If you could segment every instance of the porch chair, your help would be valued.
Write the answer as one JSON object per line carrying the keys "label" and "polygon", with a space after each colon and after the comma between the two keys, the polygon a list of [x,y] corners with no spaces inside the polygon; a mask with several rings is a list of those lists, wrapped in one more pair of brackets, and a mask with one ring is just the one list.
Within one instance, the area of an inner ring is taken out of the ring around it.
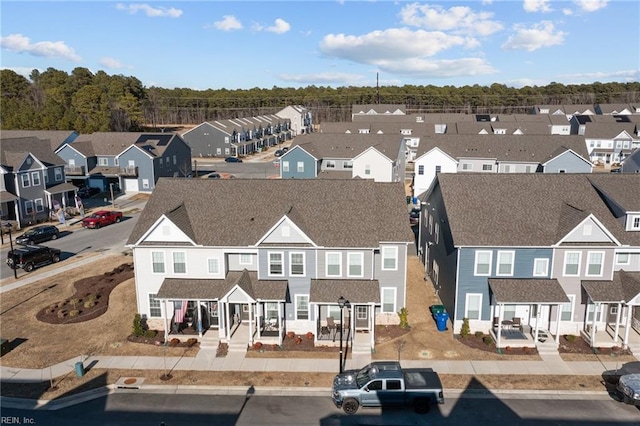
{"label": "porch chair", "polygon": [[519,330],[521,333],[523,330],[523,329],[520,317],[514,317],[512,318],[513,324],[512,326],[514,330],[515,329]]}
{"label": "porch chair", "polygon": [[496,329],[499,327],[499,317],[493,317],[493,322],[492,326],[495,330]]}
{"label": "porch chair", "polygon": [[336,330],[339,328],[336,326],[336,322],[333,319],[333,317],[327,317],[327,326],[333,335],[333,340],[335,343],[336,339]]}

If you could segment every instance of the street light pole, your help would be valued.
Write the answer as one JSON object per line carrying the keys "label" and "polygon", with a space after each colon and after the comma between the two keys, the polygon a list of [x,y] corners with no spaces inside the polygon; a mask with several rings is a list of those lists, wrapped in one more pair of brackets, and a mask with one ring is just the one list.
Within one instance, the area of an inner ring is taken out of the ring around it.
{"label": "street light pole", "polygon": [[343,341],[342,337],[343,323],[344,319],[343,318],[343,309],[346,303],[345,297],[341,296],[338,300],[338,304],[340,309],[340,322],[339,326],[340,328],[339,333],[340,333],[339,337],[340,341],[339,358],[340,363],[339,366],[339,373],[342,374],[343,372]]}
{"label": "street light pole", "polygon": [[111,183],[109,184],[110,190],[112,205],[115,210],[115,205],[113,189],[113,183]]}

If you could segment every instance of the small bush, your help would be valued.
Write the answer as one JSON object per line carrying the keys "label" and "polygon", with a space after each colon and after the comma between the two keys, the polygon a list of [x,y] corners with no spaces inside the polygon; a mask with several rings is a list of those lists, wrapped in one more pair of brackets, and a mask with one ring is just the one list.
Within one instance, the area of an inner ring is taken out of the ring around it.
{"label": "small bush", "polygon": [[158,332],[155,330],[148,330],[144,331],[144,337],[149,338],[154,338],[157,336]]}
{"label": "small bush", "polygon": [[301,344],[302,342],[302,338],[301,336],[297,336],[295,339],[295,344]]}
{"label": "small bush", "polygon": [[69,302],[74,308],[75,309],[76,309],[78,304],[81,301],[77,298],[71,298]]}
{"label": "small bush", "polygon": [[253,347],[255,350],[259,350],[262,348],[263,344],[260,342],[255,342],[253,346]]}
{"label": "small bush", "polygon": [[565,339],[569,342],[574,342],[576,340],[577,336],[573,335],[565,335]]}
{"label": "small bush", "polygon": [[482,340],[486,345],[490,345],[493,344],[493,339],[489,336],[484,336]]}
{"label": "small bush", "polygon": [[295,332],[291,331],[290,331],[286,333],[286,337],[290,339],[294,339],[296,337]]}
{"label": "small bush", "polygon": [[89,300],[85,301],[83,306],[86,308],[90,308],[95,306],[95,302],[92,300]]}
{"label": "small bush", "polygon": [[505,349],[506,352],[510,352],[511,351],[511,347],[510,346],[506,346]]}
{"label": "small bush", "polygon": [[94,294],[89,294],[86,298],[87,301],[95,301],[97,298],[98,297]]}
{"label": "small bush", "polygon": [[169,342],[168,346],[169,345],[171,347],[176,347],[180,342],[180,340],[176,338],[172,338]]}
{"label": "small bush", "polygon": [[75,317],[79,315],[80,311],[76,309],[69,311],[69,316],[71,317]]}
{"label": "small bush", "polygon": [[192,347],[197,343],[197,339],[195,338],[189,338],[187,341],[187,345],[190,347]]}
{"label": "small bush", "polygon": [[463,324],[462,324],[460,333],[461,337],[465,338],[469,336],[470,332],[469,319],[467,318],[463,318]]}
{"label": "small bush", "polygon": [[400,321],[400,328],[405,329],[409,328],[408,317],[408,311],[406,307],[402,307],[398,314]]}
{"label": "small bush", "polygon": [[142,323],[142,318],[140,314],[136,313],[134,317],[133,324],[133,332],[134,336],[142,336],[144,333],[144,331]]}
{"label": "small bush", "polygon": [[483,338],[484,334],[482,331],[476,331],[474,334],[476,338]]}
{"label": "small bush", "polygon": [[67,310],[62,309],[57,312],[57,317],[60,318],[64,318],[67,314]]}
{"label": "small bush", "polygon": [[307,332],[306,335],[307,339],[312,340],[314,338],[314,334],[311,332]]}

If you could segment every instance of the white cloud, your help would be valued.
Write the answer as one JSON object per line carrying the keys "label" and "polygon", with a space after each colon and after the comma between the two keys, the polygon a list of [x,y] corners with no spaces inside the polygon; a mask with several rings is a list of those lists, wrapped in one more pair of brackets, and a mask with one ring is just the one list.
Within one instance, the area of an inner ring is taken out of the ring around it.
{"label": "white cloud", "polygon": [[640,69],[635,70],[625,70],[613,72],[597,72],[583,73],[567,74],[560,77],[567,79],[578,80],[590,82],[599,81],[622,81],[629,82],[638,81],[640,78]]}
{"label": "white cloud", "polygon": [[120,69],[125,68],[129,69],[133,68],[133,67],[126,65],[114,58],[108,57],[104,57],[100,59],[99,64],[106,68],[111,69]]}
{"label": "white cloud", "polygon": [[561,31],[556,31],[553,23],[549,21],[543,21],[528,28],[521,25],[515,25],[514,27],[516,34],[509,37],[507,41],[501,47],[506,50],[516,50],[523,49],[531,52],[544,47],[549,47],[563,43],[566,33]]}
{"label": "white cloud", "polygon": [[277,77],[282,80],[288,82],[306,85],[327,85],[331,84],[348,85],[362,85],[366,81],[362,75],[355,74],[326,72],[324,73],[302,74],[278,74]]}
{"label": "white cloud", "polygon": [[475,34],[485,36],[492,34],[503,29],[503,25],[500,22],[492,20],[494,13],[486,12],[473,12],[469,7],[457,6],[445,9],[440,6],[426,5],[414,3],[406,6],[400,11],[400,16],[403,24],[441,31],[451,31],[464,34]]}
{"label": "white cloud", "polygon": [[469,58],[438,60],[428,60],[420,58],[409,58],[402,61],[380,61],[377,65],[382,71],[400,75],[409,76],[415,78],[434,78],[484,75],[495,73],[495,69],[483,59],[479,58]]}
{"label": "white cloud", "polygon": [[379,30],[360,36],[340,34],[328,34],[322,40],[319,47],[321,52],[327,56],[350,60],[358,63],[375,64],[382,60],[399,60],[414,57],[432,56],[441,51],[457,46],[462,46],[468,44],[469,40],[463,37],[450,35],[440,32],[429,32],[421,30],[413,31],[405,28],[395,29]]}
{"label": "white cloud", "polygon": [[284,19],[277,18],[275,21],[274,25],[266,28],[266,31],[271,32],[278,34],[282,34],[288,32],[291,28],[290,24],[283,20]]}
{"label": "white cloud", "polygon": [[544,13],[553,11],[549,4],[551,0],[524,0],[523,5],[523,9],[527,12],[542,12]]}
{"label": "white cloud", "polygon": [[514,79],[504,82],[504,84],[511,87],[520,88],[527,86],[545,86],[549,84],[549,81],[539,79],[521,78],[519,79]]}
{"label": "white cloud", "polygon": [[0,46],[5,49],[16,52],[29,54],[35,56],[66,59],[75,62],[81,62],[81,57],[75,53],[75,50],[61,41],[54,42],[50,41],[31,43],[30,39],[20,34],[12,34],[8,36],[0,38]]}
{"label": "white cloud", "polygon": [[569,16],[573,15],[573,10],[568,8],[564,8],[563,10],[562,8],[562,13],[567,16]]}
{"label": "white cloud", "polygon": [[607,6],[608,0],[574,0],[574,2],[582,12],[594,12]]}
{"label": "white cloud", "polygon": [[214,22],[213,26],[217,29],[224,31],[228,31],[239,30],[243,28],[242,24],[235,16],[231,15],[225,15],[222,20]]}
{"label": "white cloud", "polygon": [[116,9],[126,11],[131,14],[135,14],[139,11],[143,12],[149,17],[165,17],[176,18],[180,17],[183,13],[183,11],[172,7],[168,8],[164,7],[153,7],[147,4],[142,3],[134,4],[130,4],[118,3],[116,5]]}

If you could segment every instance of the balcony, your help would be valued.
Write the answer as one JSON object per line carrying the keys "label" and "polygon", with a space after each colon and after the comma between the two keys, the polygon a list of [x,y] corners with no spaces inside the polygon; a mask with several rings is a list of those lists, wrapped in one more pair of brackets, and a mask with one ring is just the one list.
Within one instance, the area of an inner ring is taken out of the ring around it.
{"label": "balcony", "polygon": [[122,176],[130,176],[137,177],[138,175],[138,167],[136,166],[130,166],[126,167],[121,167],[119,170],[119,175]]}
{"label": "balcony", "polygon": [[64,169],[66,175],[69,176],[84,176],[85,174],[85,167],[83,166],[65,166]]}

